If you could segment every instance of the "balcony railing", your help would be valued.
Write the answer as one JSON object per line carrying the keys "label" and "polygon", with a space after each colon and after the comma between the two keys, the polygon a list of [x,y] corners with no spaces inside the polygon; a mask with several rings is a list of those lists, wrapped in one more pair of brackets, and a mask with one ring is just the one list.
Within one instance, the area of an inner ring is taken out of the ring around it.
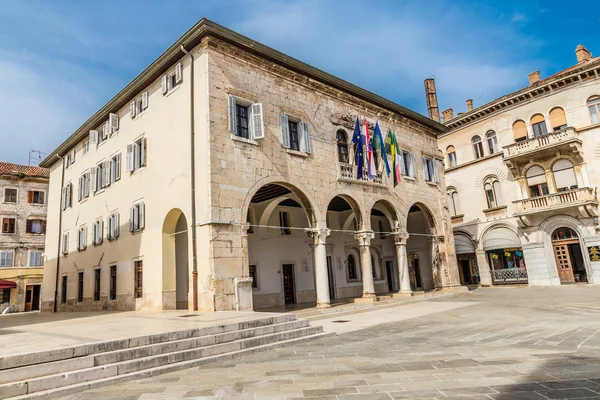
{"label": "balcony railing", "polygon": [[576,206],[585,203],[591,203],[596,201],[596,194],[594,189],[585,187],[556,193],[552,194],[515,201],[515,213],[528,213],[538,211],[536,210],[543,211],[549,209],[562,208],[570,206]]}
{"label": "balcony railing", "polygon": [[354,180],[360,182],[365,182],[378,184],[383,185],[383,175],[381,172],[377,172],[376,176],[372,179],[368,178],[366,169],[363,167],[363,173],[361,178],[357,179],[357,166],[343,163],[339,163],[340,173],[340,178],[347,180]]}
{"label": "balcony railing", "polygon": [[549,133],[543,136],[533,138],[518,142],[504,147],[504,159],[517,156],[561,144],[561,143],[571,141],[577,141],[581,142],[575,129],[571,127],[568,127],[561,130]]}

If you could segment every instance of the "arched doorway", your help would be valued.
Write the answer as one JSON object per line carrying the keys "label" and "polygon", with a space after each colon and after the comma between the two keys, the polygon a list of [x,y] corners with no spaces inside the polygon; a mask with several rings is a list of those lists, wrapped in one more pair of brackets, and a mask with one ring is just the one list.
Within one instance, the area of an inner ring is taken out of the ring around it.
{"label": "arched doorway", "polygon": [[553,231],[551,238],[558,273],[561,284],[566,284],[580,282],[588,282],[587,273],[578,235],[573,229],[566,227],[561,227]]}
{"label": "arched doorway", "polygon": [[476,252],[475,245],[472,240],[467,234],[460,232],[454,232],[455,251],[457,258],[461,285],[479,284],[479,272],[477,264]]}
{"label": "arched doorway", "polygon": [[400,286],[394,233],[398,231],[399,222],[396,211],[392,205],[386,200],[378,200],[372,207],[370,215],[370,221],[372,229],[374,232],[374,238],[371,243],[371,252],[372,256],[376,255],[372,260],[372,265],[375,291],[377,294],[397,292],[400,290]]}
{"label": "arched doorway", "polygon": [[311,203],[305,194],[291,184],[282,182],[267,184],[258,189],[251,199],[247,213],[248,231],[248,253],[249,275],[252,279],[253,303],[255,309],[296,307],[301,304],[316,303],[315,276],[315,263],[313,258],[312,239],[307,234],[310,229],[316,227],[316,221]]}
{"label": "arched doorway", "polygon": [[[407,230],[409,237],[407,244],[407,252],[412,255],[409,263],[410,267],[411,285],[414,290],[431,290],[437,287],[441,287],[441,278],[439,275],[439,263],[436,246],[433,246],[435,227],[433,218],[431,212],[423,205],[419,204],[415,204],[410,207],[407,218]],[[434,268],[436,271],[434,276]]]}
{"label": "arched doorway", "polygon": [[172,209],[166,216],[163,224],[162,239],[163,270],[162,276],[163,298],[163,309],[188,309],[189,289],[189,259],[188,250],[189,246],[188,239],[188,226],[186,217],[180,209]]}
{"label": "arched doorway", "polygon": [[482,247],[486,254],[487,261],[490,266],[493,284],[528,284],[528,276],[520,238],[512,227],[498,225],[486,230],[482,237]]}

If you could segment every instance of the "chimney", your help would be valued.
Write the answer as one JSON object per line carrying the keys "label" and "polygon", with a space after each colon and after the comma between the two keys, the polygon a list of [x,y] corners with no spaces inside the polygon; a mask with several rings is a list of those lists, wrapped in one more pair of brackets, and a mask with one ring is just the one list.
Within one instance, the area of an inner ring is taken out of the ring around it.
{"label": "chimney", "polygon": [[591,52],[584,46],[580,44],[579,44],[576,49],[576,54],[578,63],[586,62],[590,60],[592,56]]}
{"label": "chimney", "polygon": [[426,96],[427,105],[429,118],[437,122],[440,122],[439,110],[438,105],[437,96],[434,79],[430,78],[431,79],[425,79],[424,83]]}
{"label": "chimney", "polygon": [[539,71],[535,71],[529,74],[528,73],[529,83],[530,86],[540,81],[540,73]]}
{"label": "chimney", "polygon": [[467,99],[469,100],[466,100],[467,111],[472,111],[473,109],[473,100],[471,99]]}
{"label": "chimney", "polygon": [[450,108],[442,112],[443,121],[446,122],[447,122],[453,118],[454,117],[452,108]]}

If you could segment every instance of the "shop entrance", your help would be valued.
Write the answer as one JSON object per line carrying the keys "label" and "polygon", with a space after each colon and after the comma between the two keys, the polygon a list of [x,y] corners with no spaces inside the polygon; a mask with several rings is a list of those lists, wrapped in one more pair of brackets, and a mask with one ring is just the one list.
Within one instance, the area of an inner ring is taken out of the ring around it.
{"label": "shop entrance", "polygon": [[558,274],[561,284],[566,284],[580,282],[587,282],[587,276],[578,236],[576,232],[569,228],[563,227],[554,231],[552,235],[552,244],[556,262]]}
{"label": "shop entrance", "polygon": [[466,284],[472,284],[472,275],[470,263],[468,259],[459,259],[459,267],[460,267],[459,271],[461,280],[461,284],[465,285]]}
{"label": "shop entrance", "polygon": [[25,311],[35,311],[39,310],[40,296],[40,291],[41,285],[26,285],[26,290]]}

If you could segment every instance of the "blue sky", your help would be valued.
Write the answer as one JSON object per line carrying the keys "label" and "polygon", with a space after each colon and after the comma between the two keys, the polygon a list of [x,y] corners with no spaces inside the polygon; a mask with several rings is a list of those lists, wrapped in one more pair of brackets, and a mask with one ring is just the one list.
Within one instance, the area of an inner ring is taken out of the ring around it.
{"label": "blue sky", "polygon": [[435,77],[441,109],[454,108],[455,112],[464,111],[466,99],[472,98],[476,106],[527,85],[527,73],[539,69],[543,78],[575,63],[575,47],[581,42],[595,55],[600,55],[600,9],[585,1],[566,7],[563,1],[543,1],[395,0],[303,0],[236,0],[88,0],[84,1],[4,0],[0,6],[0,93],[0,160],[27,164],[29,148],[50,152],[196,22],[204,16],[276,49],[426,115],[423,85],[424,78]]}

